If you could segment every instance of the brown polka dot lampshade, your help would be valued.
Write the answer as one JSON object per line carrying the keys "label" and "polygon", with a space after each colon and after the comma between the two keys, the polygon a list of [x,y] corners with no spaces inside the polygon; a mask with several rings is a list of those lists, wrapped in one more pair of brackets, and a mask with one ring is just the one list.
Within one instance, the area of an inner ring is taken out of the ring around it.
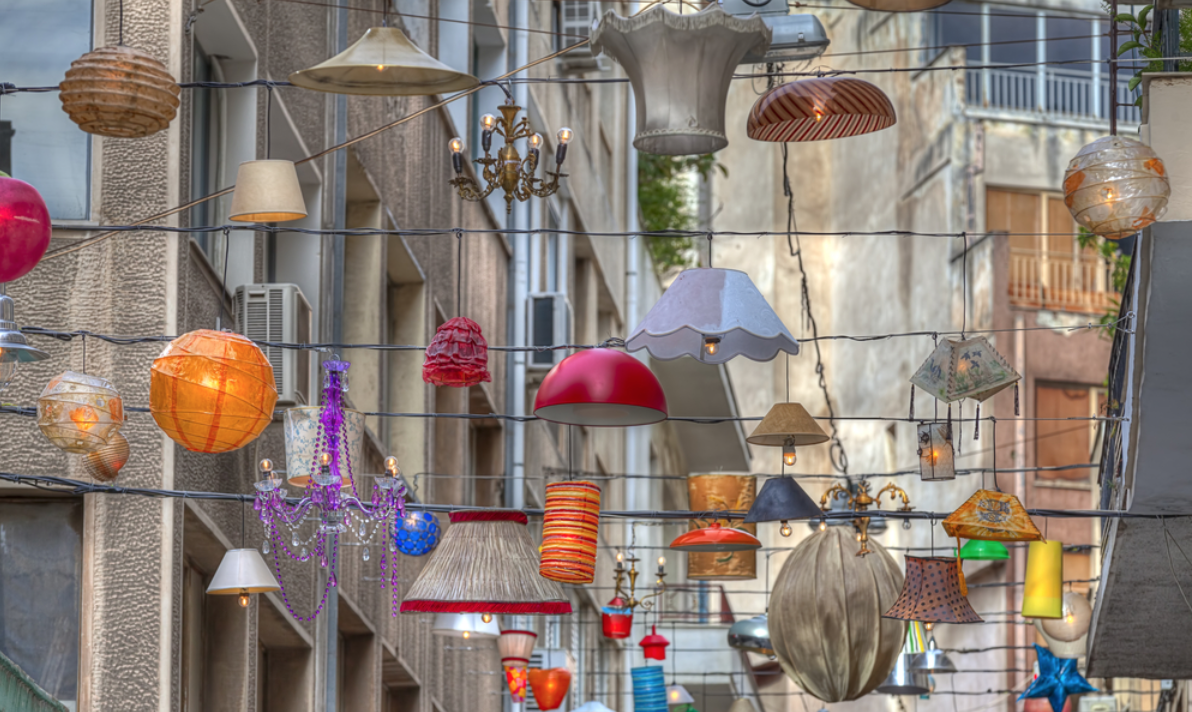
{"label": "brown polka dot lampshade", "polygon": [[924,558],[907,556],[904,585],[899,598],[882,617],[913,621],[948,623],[974,623],[983,622],[960,589],[958,560],[954,558]]}

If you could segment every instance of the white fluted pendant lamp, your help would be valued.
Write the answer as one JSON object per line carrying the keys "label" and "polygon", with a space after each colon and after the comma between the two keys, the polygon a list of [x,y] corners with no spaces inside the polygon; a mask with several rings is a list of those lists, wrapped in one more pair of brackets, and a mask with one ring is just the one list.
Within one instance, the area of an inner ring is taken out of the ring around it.
{"label": "white fluted pendant lamp", "polygon": [[634,331],[626,343],[627,351],[646,349],[655,359],[672,360],[687,355],[709,364],[723,363],[738,355],[757,361],[769,361],[781,352],[798,354],[798,344],[745,272],[716,268],[687,269],[679,275]]}
{"label": "white fluted pendant lamp", "polygon": [[372,27],[356,42],[341,53],[313,67],[292,73],[288,78],[292,84],[311,90],[341,94],[401,96],[408,95],[429,95],[453,92],[469,89],[479,84],[479,80],[472,75],[455,70],[422,51],[398,28]]}
{"label": "white fluted pendant lamp", "polygon": [[239,168],[229,219],[234,221],[259,223],[284,222],[300,219],[307,216],[305,205],[295,166],[291,161],[270,159],[242,162]]}
{"label": "white fluted pendant lamp", "polygon": [[594,53],[605,53],[622,65],[633,87],[637,111],[637,132],[633,142],[634,147],[646,153],[669,155],[705,154],[719,150],[728,144],[725,129],[726,100],[733,73],[746,53],[764,54],[771,42],[771,30],[760,17],[739,18],[724,12],[715,2],[698,13],[676,14],[660,3],[628,19],[608,11],[591,34],[591,48]]}

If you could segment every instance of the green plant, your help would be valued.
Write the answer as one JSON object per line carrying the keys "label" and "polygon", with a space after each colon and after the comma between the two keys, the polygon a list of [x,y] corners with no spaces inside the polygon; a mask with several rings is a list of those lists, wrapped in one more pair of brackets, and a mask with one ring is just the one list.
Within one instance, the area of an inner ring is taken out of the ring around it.
{"label": "green plant", "polygon": [[[1123,253],[1118,248],[1118,243],[1096,235],[1085,228],[1081,227],[1077,236],[1078,243],[1081,248],[1096,250],[1100,257],[1106,261],[1110,268],[1110,280],[1113,291],[1119,294],[1125,289],[1130,270],[1131,256]],[[1111,308],[1101,315],[1098,323],[1110,326],[1101,332],[1103,336],[1112,339],[1116,332],[1116,327],[1112,325],[1117,321],[1120,309],[1120,301],[1115,299]]]}
{"label": "green plant", "polygon": [[673,156],[638,153],[638,200],[643,230],[660,234],[645,236],[647,247],[653,260],[655,268],[660,274],[674,267],[689,267],[694,263],[695,239],[690,236],[667,236],[667,232],[688,231],[698,228],[698,202],[696,198],[695,178],[707,179],[713,169],[719,169],[724,176],[728,174],[725,166],[716,162],[712,154],[696,156]]}
{"label": "green plant", "polygon": [[[1115,15],[1115,25],[1125,25],[1134,37],[1118,47],[1117,55],[1118,59],[1136,49],[1141,56],[1151,59],[1163,58],[1161,32],[1150,22],[1154,4],[1144,6],[1136,15],[1128,12]],[[1181,10],[1178,25],[1180,54],[1192,54],[1192,12]],[[1143,73],[1163,71],[1163,61],[1152,61],[1137,70],[1128,83],[1128,91],[1134,91],[1141,82]],[[1178,71],[1192,71],[1192,61],[1179,61],[1177,67]],[[1134,105],[1141,106],[1142,96],[1135,98]]]}

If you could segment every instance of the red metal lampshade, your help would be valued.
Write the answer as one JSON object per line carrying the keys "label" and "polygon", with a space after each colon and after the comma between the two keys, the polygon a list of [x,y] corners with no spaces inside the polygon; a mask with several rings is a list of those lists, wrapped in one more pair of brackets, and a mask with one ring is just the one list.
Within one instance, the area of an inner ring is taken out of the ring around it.
{"label": "red metal lampshade", "polygon": [[438,386],[468,387],[491,381],[491,376],[487,368],[487,343],[478,324],[470,319],[461,316],[449,320],[440,326],[427,349],[423,369],[423,381]]}
{"label": "red metal lampshade", "polygon": [[633,610],[627,607],[625,600],[618,596],[613,598],[602,610],[602,632],[604,637],[612,639],[624,639],[630,637],[633,620]]}
{"label": "red metal lampshade", "polygon": [[752,139],[771,142],[812,141],[848,137],[888,128],[896,122],[895,110],[889,98],[876,86],[863,80],[849,77],[825,77],[800,80],[784,84],[771,90],[757,100],[748,117],[747,134]]}
{"label": "red metal lampshade", "polygon": [[571,678],[570,672],[564,668],[545,669],[529,669],[529,683],[539,710],[545,711],[554,710],[560,706],[568,691]]}
{"label": "red metal lampshade", "polygon": [[718,522],[713,522],[707,527],[690,531],[681,535],[671,542],[670,549],[692,552],[726,552],[755,550],[761,548],[761,543],[757,538],[745,531],[739,529],[722,527]]}
{"label": "red metal lampshade", "polygon": [[666,648],[670,643],[666,638],[656,633],[656,626],[652,626],[650,635],[644,637],[639,644],[643,649],[645,659],[666,660]]}
{"label": "red metal lampshade", "polygon": [[46,204],[36,189],[23,181],[0,174],[0,282],[10,282],[26,274],[36,266],[48,248],[51,236],[51,221]]}
{"label": "red metal lampshade", "polygon": [[632,426],[656,423],[667,418],[666,398],[656,377],[644,364],[623,352],[608,348],[596,348],[581,351],[568,357],[555,366],[544,379],[537,393],[534,410],[536,416],[545,420],[572,425],[595,426]]}

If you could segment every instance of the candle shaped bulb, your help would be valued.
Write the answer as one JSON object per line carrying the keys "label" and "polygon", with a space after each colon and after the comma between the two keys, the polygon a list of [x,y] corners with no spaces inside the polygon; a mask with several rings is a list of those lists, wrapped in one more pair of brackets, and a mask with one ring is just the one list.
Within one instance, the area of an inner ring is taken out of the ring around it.
{"label": "candle shaped bulb", "polygon": [[792,533],[792,529],[787,521],[782,521],[781,526],[780,532],[783,537],[790,537]]}
{"label": "candle shaped bulb", "polygon": [[828,525],[825,519],[821,519],[820,523],[819,524],[819,531],[822,531],[821,532],[826,530]]}
{"label": "candle shaped bulb", "polygon": [[463,140],[459,137],[455,137],[450,140],[449,145],[451,151],[456,154],[460,154],[464,148],[464,144]]}
{"label": "candle shaped bulb", "polygon": [[721,339],[717,337],[706,337],[704,340],[704,349],[707,355],[712,356],[716,355],[718,351]]}
{"label": "candle shaped bulb", "polygon": [[933,630],[934,626],[934,622],[925,622],[924,625],[925,630],[929,632]]}
{"label": "candle shaped bulb", "polygon": [[394,456],[387,456],[384,462],[384,467],[389,476],[396,477],[400,471],[398,465],[398,459]]}
{"label": "candle shaped bulb", "polygon": [[243,608],[248,608],[250,601],[250,597],[247,591],[242,589],[238,597],[238,601],[239,605]]}
{"label": "candle shaped bulb", "polygon": [[623,569],[624,554],[622,552],[618,552],[616,556],[616,563],[615,567],[618,571]]}
{"label": "candle shaped bulb", "polygon": [[462,637],[465,639],[469,639],[471,636],[471,632],[466,630],[464,631],[463,632]]}
{"label": "candle shaped bulb", "polygon": [[330,453],[325,451],[318,456],[319,463],[321,467],[328,467],[330,463]]}
{"label": "candle shaped bulb", "polygon": [[269,459],[262,459],[259,464],[259,469],[261,473],[267,475],[273,471],[274,467],[272,461]]}
{"label": "candle shaped bulb", "polygon": [[481,119],[481,124],[484,131],[492,131],[495,127],[497,120],[495,116],[491,114],[484,114]]}
{"label": "candle shaped bulb", "polygon": [[531,135],[528,139],[528,143],[530,148],[536,150],[540,148],[543,140],[540,134],[535,133]]}
{"label": "candle shaped bulb", "polygon": [[566,145],[573,138],[574,134],[570,128],[564,127],[558,131],[557,136],[558,140],[561,145]]}

